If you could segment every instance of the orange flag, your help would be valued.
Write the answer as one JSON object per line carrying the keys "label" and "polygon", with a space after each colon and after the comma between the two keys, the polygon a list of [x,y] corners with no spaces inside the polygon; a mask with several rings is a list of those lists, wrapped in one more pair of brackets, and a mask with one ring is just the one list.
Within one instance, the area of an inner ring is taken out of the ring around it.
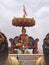
{"label": "orange flag", "polygon": [[27,14],[24,4],[23,6],[23,11],[25,16],[27,16]]}

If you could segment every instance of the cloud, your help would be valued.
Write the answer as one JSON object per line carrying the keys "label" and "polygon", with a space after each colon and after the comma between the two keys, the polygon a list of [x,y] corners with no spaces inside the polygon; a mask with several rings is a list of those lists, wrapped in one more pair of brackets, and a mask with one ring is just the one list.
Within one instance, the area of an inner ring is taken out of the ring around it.
{"label": "cloud", "polygon": [[[47,30],[46,28],[49,27],[48,23],[49,25],[49,6],[45,7],[47,6],[43,7],[42,7],[34,14],[36,15],[34,15],[37,21],[37,28],[39,26],[40,27],[40,31],[43,31],[44,33],[43,29],[44,31],[46,29],[45,33]],[[42,29],[43,30],[41,30],[41,29]]]}
{"label": "cloud", "polygon": [[49,13],[49,6],[46,7],[45,5],[44,7],[41,7],[40,10],[39,8],[35,14],[35,16],[40,17],[40,18],[44,16],[44,17],[48,15],[44,15],[48,13]]}

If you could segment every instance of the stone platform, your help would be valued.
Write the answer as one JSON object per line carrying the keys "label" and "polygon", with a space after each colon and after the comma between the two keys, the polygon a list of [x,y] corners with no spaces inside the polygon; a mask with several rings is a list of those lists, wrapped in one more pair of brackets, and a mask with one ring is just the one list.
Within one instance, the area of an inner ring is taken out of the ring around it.
{"label": "stone platform", "polygon": [[43,55],[44,54],[8,54],[11,56],[16,56],[14,57],[18,58],[20,65],[36,65],[36,61],[39,57]]}

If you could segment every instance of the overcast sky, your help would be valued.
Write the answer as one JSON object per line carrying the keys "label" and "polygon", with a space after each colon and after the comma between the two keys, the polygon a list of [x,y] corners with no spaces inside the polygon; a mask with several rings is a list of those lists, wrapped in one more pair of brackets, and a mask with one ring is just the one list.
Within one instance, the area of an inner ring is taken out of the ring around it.
{"label": "overcast sky", "polygon": [[[21,28],[20,27],[16,27],[12,25],[12,20],[14,16],[17,17],[23,17],[23,5],[25,5],[27,13],[28,15],[26,16],[32,18],[33,16],[36,22],[35,26],[33,27],[28,28],[27,26],[26,30],[27,28],[27,33],[28,35],[33,37],[35,40],[35,38],[39,38],[38,48],[41,50],[42,48],[43,40],[45,36],[49,31],[49,0],[0,0],[0,30],[6,35],[8,40],[9,40],[10,37],[12,37],[12,38],[18,35],[20,35],[21,31]],[[10,42],[9,45],[10,47]]]}

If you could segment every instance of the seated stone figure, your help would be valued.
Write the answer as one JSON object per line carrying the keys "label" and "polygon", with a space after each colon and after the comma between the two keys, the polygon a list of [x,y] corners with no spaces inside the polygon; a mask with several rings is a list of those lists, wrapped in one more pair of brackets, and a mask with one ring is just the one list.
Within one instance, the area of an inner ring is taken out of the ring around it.
{"label": "seated stone figure", "polygon": [[24,27],[22,30],[22,33],[19,37],[18,41],[26,46],[30,45],[29,44],[29,37],[26,33],[26,29]]}
{"label": "seated stone figure", "polygon": [[43,44],[43,56],[38,59],[36,63],[36,65],[49,65],[49,32],[44,39]]}
{"label": "seated stone figure", "polygon": [[9,56],[8,53],[8,44],[6,36],[1,32],[0,33],[0,65],[19,65],[19,64],[18,60],[14,57]]}
{"label": "seated stone figure", "polygon": [[14,49],[20,49],[20,50],[28,48],[29,49],[33,49],[33,53],[35,54],[38,53],[38,43],[39,39],[37,38],[35,39],[30,36],[29,37],[26,33],[26,29],[24,27],[22,30],[22,34],[20,34],[20,35],[13,38],[10,38],[9,40],[11,43],[11,53],[14,53]]}

